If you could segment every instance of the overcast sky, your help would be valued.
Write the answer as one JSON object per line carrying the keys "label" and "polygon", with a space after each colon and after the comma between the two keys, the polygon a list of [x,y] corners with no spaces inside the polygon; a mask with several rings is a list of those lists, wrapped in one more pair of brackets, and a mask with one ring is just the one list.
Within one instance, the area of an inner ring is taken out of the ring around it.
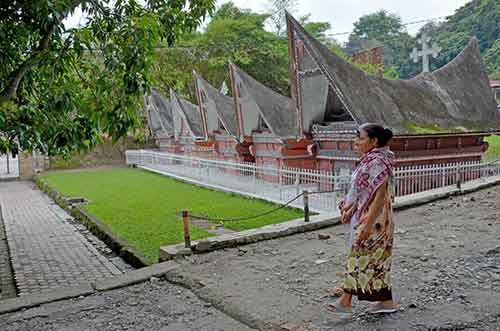
{"label": "overcast sky", "polygon": [[[351,32],[353,28],[353,24],[360,16],[384,9],[401,16],[403,23],[451,15],[460,7],[470,1],[466,0],[297,0],[298,6],[295,16],[299,17],[306,14],[311,14],[310,20],[315,21],[326,21],[330,23],[332,27],[331,33]],[[270,0],[232,0],[239,8],[247,8],[257,12],[265,12],[269,6]],[[76,26],[81,19],[81,14],[77,13],[69,19],[69,26]],[[407,27],[409,33],[415,33],[424,23],[412,25]],[[347,35],[334,36],[338,41],[345,42],[347,39]],[[217,0],[217,4],[221,5],[229,0]]]}
{"label": "overcast sky", "polygon": [[[358,20],[360,16],[384,9],[397,14],[401,16],[403,22],[411,22],[431,18],[446,16],[453,14],[455,10],[467,3],[467,0],[298,0],[297,17],[307,14],[311,14],[311,21],[326,21],[330,23],[332,27],[331,33],[348,32],[352,31],[354,22]],[[263,12],[269,7],[270,0],[232,0],[239,7],[244,8],[248,8],[254,11]],[[408,32],[415,33],[423,24],[408,25]],[[346,41],[348,36],[335,36],[340,41]],[[226,0],[218,0],[218,5],[228,1]]]}

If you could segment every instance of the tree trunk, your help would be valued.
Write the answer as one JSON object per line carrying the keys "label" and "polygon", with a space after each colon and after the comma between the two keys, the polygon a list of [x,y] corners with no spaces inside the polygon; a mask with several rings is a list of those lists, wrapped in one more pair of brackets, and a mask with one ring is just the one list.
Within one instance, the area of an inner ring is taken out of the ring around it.
{"label": "tree trunk", "polygon": [[54,23],[48,29],[43,37],[40,41],[38,46],[22,64],[11,73],[8,83],[2,93],[3,96],[7,98],[7,100],[12,100],[17,98],[17,92],[20,83],[22,79],[25,75],[27,71],[38,63],[40,59],[40,55],[44,53],[48,50],[51,38],[56,30],[58,24]]}

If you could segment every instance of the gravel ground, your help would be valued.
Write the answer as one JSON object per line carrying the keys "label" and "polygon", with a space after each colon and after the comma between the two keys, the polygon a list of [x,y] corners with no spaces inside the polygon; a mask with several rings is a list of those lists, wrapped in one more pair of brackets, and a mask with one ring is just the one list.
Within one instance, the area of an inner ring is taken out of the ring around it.
{"label": "gravel ground", "polygon": [[[342,283],[338,273],[342,272],[346,250],[343,226],[298,235],[193,257],[182,263],[183,270],[198,279],[230,304],[239,306],[241,310],[277,325],[300,326],[307,330],[463,330],[500,330],[500,186],[463,196],[456,197],[396,213],[396,234],[394,272],[395,294],[399,299],[404,310],[392,316],[370,316],[365,313],[366,304],[358,303],[355,317],[350,321],[340,320],[322,307],[332,298],[325,297],[325,290]],[[318,233],[331,235],[331,240],[318,240]]]}
{"label": "gravel ground", "polygon": [[170,331],[191,330],[216,331],[221,330],[251,330],[251,329],[227,316],[207,303],[201,301],[189,290],[171,284],[160,278],[152,281],[112,291],[97,294],[87,297],[61,301],[43,305],[38,307],[15,313],[0,315],[0,330],[98,330],[152,330]]}
{"label": "gravel ground", "polygon": [[[333,299],[326,296],[326,290],[340,284],[341,279],[338,274],[342,271],[346,252],[344,230],[342,226],[190,257],[180,262],[180,269],[167,275],[168,282],[162,279],[122,289],[101,293],[84,298],[62,301],[16,313],[0,315],[0,330],[240,330],[251,329],[241,323],[260,329],[307,330],[500,330],[500,186],[463,196],[456,197],[396,213],[396,234],[394,271],[395,295],[400,301],[402,310],[393,315],[374,316],[366,314],[366,304],[355,301],[356,313],[352,319],[341,319],[324,309],[324,304]],[[318,234],[331,235],[329,240],[320,240]]]}

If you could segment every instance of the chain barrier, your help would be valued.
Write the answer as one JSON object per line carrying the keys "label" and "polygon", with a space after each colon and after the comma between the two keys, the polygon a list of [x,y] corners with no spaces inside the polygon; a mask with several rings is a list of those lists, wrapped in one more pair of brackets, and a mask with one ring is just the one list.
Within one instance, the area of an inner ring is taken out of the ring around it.
{"label": "chain barrier", "polygon": [[207,216],[203,216],[191,214],[190,215],[191,218],[194,219],[204,220],[214,222],[225,222],[244,221],[249,220],[268,215],[286,207],[287,207],[292,203],[305,194],[303,192],[292,199],[288,201],[284,204],[279,206],[278,207],[257,215],[247,217],[235,218],[226,218],[228,219],[220,218],[212,218]]}

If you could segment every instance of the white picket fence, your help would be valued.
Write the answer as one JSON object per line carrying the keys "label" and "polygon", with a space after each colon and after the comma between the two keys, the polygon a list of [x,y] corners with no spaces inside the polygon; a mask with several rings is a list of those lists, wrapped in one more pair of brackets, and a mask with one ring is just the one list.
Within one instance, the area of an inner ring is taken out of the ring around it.
{"label": "white picket fence", "polygon": [[[350,185],[350,175],[335,175],[329,171],[292,168],[277,168],[256,166],[252,163],[245,163],[222,161],[147,150],[127,150],[126,155],[126,165],[135,165],[210,187],[215,187],[260,198],[279,203],[286,203],[304,191],[310,192],[309,201],[310,209],[319,212],[337,213],[337,201],[344,196]],[[396,169],[395,174],[395,190],[396,196],[401,196],[465,182],[489,176],[500,176],[500,162],[490,163],[469,162],[455,164],[403,167]],[[302,208],[304,202],[300,198],[291,205]]]}

